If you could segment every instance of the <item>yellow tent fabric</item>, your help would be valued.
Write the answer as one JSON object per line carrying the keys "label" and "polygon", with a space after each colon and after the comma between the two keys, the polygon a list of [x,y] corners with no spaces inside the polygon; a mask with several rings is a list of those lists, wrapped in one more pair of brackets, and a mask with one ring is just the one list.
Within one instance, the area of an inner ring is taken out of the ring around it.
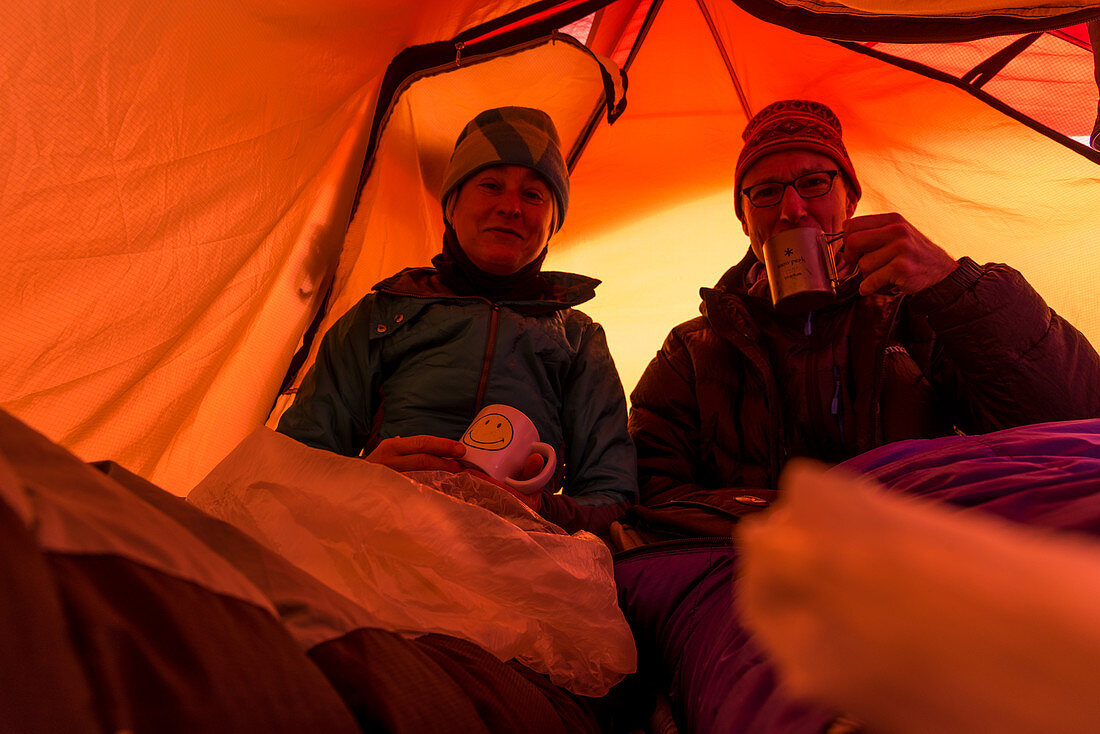
{"label": "yellow tent fabric", "polygon": [[[401,50],[446,40],[530,6],[552,10],[552,3],[427,0],[416,4],[321,0],[153,7],[133,0],[57,1],[48,8],[23,0],[0,10],[4,153],[0,209],[7,333],[0,341],[0,405],[86,459],[110,458],[177,493],[185,493],[269,414],[289,364],[331,284],[322,329],[377,280],[401,267],[426,263],[439,239],[435,188],[457,127],[480,109],[509,102],[551,107],[566,136],[574,140],[599,108],[603,84],[597,63],[567,40],[538,45],[478,63],[468,57],[409,84],[388,111],[353,219],[351,214],[386,69]],[[569,218],[553,242],[546,267],[583,272],[605,281],[586,311],[603,323],[628,391],[672,325],[697,313],[698,287],[711,284],[748,246],[732,211],[731,174],[746,116],[778,97],[813,97],[837,109],[866,193],[859,212],[898,210],[954,254],[1008,262],[1022,271],[1054,307],[1100,344],[1099,266],[1093,256],[1100,188],[1097,163],[957,88],[828,41],[760,20],[729,0],[665,0],[630,65],[627,110],[612,126],[602,120],[575,163]],[[1090,3],[889,2],[809,3],[820,18],[922,16],[1044,18],[1066,13],[1079,23]],[[603,53],[621,64],[648,4],[618,0],[595,32]],[[515,92],[534,71],[547,75]]]}

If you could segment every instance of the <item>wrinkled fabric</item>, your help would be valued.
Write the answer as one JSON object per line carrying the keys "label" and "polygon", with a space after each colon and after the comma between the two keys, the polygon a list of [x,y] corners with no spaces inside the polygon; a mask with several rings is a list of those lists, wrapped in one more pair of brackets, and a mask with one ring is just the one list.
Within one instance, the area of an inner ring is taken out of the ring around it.
{"label": "wrinkled fabric", "polygon": [[[414,638],[379,628],[371,614],[240,530],[144,480],[110,461],[94,465],[105,476],[182,526],[251,581],[272,602],[282,624],[334,688],[365,732],[384,731],[394,734],[418,734],[427,731],[493,732],[497,734],[572,734],[598,731],[594,717],[576,697],[515,661],[501,661],[473,643],[446,636],[429,634]],[[64,673],[49,656],[38,655],[43,670],[61,683]],[[17,700],[19,713],[38,713],[25,696]],[[11,568],[31,568],[22,558],[6,557]],[[45,732],[80,731],[79,727],[54,726]],[[50,620],[37,599],[39,617]],[[549,525],[528,512],[527,517],[543,526]],[[68,709],[53,705],[54,716]],[[65,698],[70,704],[79,700],[78,694]],[[250,649],[247,657],[257,658],[257,649]],[[28,725],[16,731],[37,731]],[[27,668],[18,670],[25,680]]]}
{"label": "wrinkled fabric", "polygon": [[[791,462],[780,481],[784,500],[773,511],[745,521],[737,528],[741,559],[737,601],[741,618],[779,670],[787,691],[845,709],[875,732],[961,734],[983,731],[1017,734],[1094,731],[1100,718],[1099,624],[1100,580],[1100,420],[1029,426],[975,437],[900,442],[826,472],[816,461]],[[889,489],[849,471],[861,466],[889,482]]]}
{"label": "wrinkled fabric", "polygon": [[741,732],[756,734],[820,734],[836,714],[827,709],[794,701],[776,689],[776,671],[733,613],[731,598],[736,593],[737,553],[727,540],[724,544],[692,539],[666,548],[658,545],[616,556],[615,571],[621,604],[638,643],[639,669],[656,678],[654,684],[669,695],[677,724],[683,734]]}
{"label": "wrinkled fabric", "polygon": [[[371,614],[247,535],[110,461],[88,465],[0,411],[0,574],[6,594],[0,608],[0,646],[5,664],[0,669],[0,720],[6,733],[39,734],[134,731],[188,734],[195,732],[389,732],[393,734],[451,731],[503,734],[593,734],[600,730],[588,703],[513,660],[503,662],[473,643],[442,635],[408,636],[376,628]],[[231,593],[224,577],[235,575],[259,592],[260,605]],[[533,524],[549,525],[528,512]],[[171,563],[183,551],[187,562]]]}
{"label": "wrinkled fabric", "polygon": [[368,627],[314,647],[308,656],[324,671],[356,717],[364,732],[385,732],[389,734],[423,734],[427,732],[460,732],[464,734],[598,734],[601,730],[586,701],[550,683],[548,679],[513,661],[503,663],[475,644],[448,636],[431,634],[414,639]]}
{"label": "wrinkled fabric", "polygon": [[602,328],[572,306],[592,298],[596,280],[565,273],[542,272],[543,294],[539,300],[495,302],[475,296],[458,296],[442,283],[434,268],[407,270],[379,284],[325,334],[316,362],[304,380],[293,404],[281,418],[278,430],[310,446],[349,456],[372,448],[382,438],[426,434],[458,440],[483,405],[508,404],[524,412],[538,428],[541,440],[556,448],[559,464],[556,481],[564,494],[553,495],[554,484],[543,493],[543,514],[567,530],[587,529],[601,534],[636,496],[635,454],[625,425],[626,401]]}
{"label": "wrinkled fabric", "polygon": [[161,732],[168,734],[214,731],[236,734],[317,731],[350,734],[358,730],[348,711],[281,621],[275,603],[231,561],[216,552],[186,526],[5,412],[0,411],[0,525],[4,539],[0,570],[5,592],[0,658],[4,669],[0,714],[4,732]]}
{"label": "wrinkled fabric", "polygon": [[609,550],[598,538],[584,531],[571,535],[551,527],[508,492],[469,473],[416,472],[407,477],[384,466],[309,447],[263,427],[246,439],[193,490],[187,501],[246,532],[372,614],[379,628],[402,633],[441,633],[474,642],[503,660],[515,659],[577,695],[600,696],[636,667],[634,641],[616,602]]}
{"label": "wrinkled fabric", "polygon": [[[640,669],[654,676],[670,697],[681,732],[744,732],[748,734],[820,734],[838,711],[794,699],[782,685],[768,656],[734,610],[740,596],[739,544],[685,538],[616,554],[615,567],[620,603],[637,639]],[[995,515],[1012,522],[1063,533],[1066,539],[1076,534],[1100,535],[1100,419],[1024,426],[984,435],[895,442],[844,462],[836,470],[863,474],[882,483],[890,494],[911,495],[963,509],[963,515]],[[864,565],[873,560],[861,555]]]}
{"label": "wrinkled fabric", "polygon": [[[674,329],[633,392],[630,428],[638,450],[642,502],[654,509],[639,512],[651,524],[714,507],[724,514],[739,516],[767,505],[786,459],[800,454],[836,463],[891,441],[947,435],[955,428],[970,434],[1035,422],[1100,416],[1100,357],[1076,329],[1052,312],[1018,272],[1004,265],[978,266],[966,257],[946,280],[913,297],[877,295],[854,297],[809,316],[777,317],[769,304],[742,291],[745,275],[756,262],[751,253],[723,277],[716,289],[703,289],[703,315]],[[731,488],[766,500],[756,507],[735,502]]]}

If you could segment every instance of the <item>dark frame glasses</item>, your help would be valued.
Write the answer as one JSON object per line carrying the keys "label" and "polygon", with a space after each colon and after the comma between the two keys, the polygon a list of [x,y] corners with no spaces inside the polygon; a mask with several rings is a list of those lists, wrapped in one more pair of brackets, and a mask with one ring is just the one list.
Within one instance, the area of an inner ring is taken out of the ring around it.
{"label": "dark frame glasses", "polygon": [[759,209],[777,205],[781,202],[788,187],[792,187],[804,199],[818,198],[829,193],[839,172],[838,170],[823,170],[809,172],[801,175],[790,181],[770,181],[743,188],[740,193],[746,196],[751,204]]}

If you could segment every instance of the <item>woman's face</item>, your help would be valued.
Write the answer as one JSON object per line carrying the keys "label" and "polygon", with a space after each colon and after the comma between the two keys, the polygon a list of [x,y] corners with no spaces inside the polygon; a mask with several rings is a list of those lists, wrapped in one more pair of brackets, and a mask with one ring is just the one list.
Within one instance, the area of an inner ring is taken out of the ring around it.
{"label": "woman's face", "polygon": [[548,241],[554,212],[553,193],[539,174],[525,166],[503,165],[483,170],[468,179],[459,189],[451,219],[460,245],[467,256],[480,270],[499,275],[508,275],[516,272],[536,258]]}

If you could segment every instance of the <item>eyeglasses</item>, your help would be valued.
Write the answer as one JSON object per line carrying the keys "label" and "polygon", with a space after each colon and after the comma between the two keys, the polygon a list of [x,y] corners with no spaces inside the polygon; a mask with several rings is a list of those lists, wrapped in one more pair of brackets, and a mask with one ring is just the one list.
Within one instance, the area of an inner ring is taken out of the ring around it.
{"label": "eyeglasses", "polygon": [[741,191],[754,207],[769,207],[779,204],[783,197],[787,187],[793,187],[798,194],[804,199],[818,198],[830,192],[839,170],[825,170],[807,173],[800,176],[791,181],[770,181],[743,188]]}

